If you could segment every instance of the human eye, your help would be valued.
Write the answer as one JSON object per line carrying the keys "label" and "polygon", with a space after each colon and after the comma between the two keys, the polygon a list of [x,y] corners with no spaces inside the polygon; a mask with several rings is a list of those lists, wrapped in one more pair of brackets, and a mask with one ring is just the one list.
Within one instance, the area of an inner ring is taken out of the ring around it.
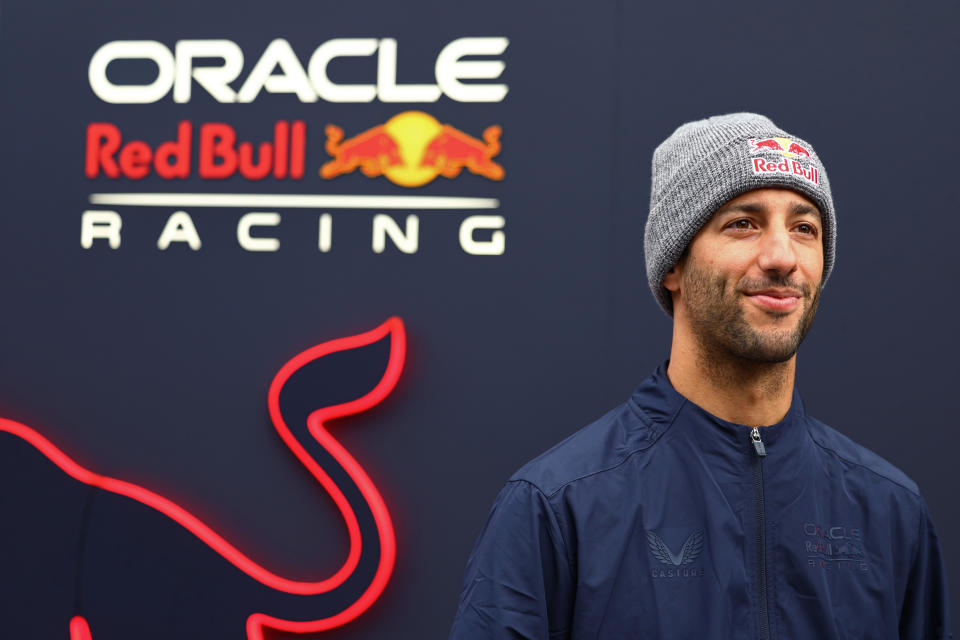
{"label": "human eye", "polygon": [[814,237],[818,234],[818,230],[816,226],[811,223],[803,222],[796,225],[796,230],[800,233],[804,235],[809,235]]}
{"label": "human eye", "polygon": [[753,228],[753,224],[751,220],[747,218],[739,218],[729,222],[725,226],[726,229],[730,229],[740,231],[749,230]]}

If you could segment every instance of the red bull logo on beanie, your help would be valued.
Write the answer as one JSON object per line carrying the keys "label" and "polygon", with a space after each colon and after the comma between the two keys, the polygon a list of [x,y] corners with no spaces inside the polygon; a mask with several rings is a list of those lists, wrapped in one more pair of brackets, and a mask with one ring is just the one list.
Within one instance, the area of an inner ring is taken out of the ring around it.
{"label": "red bull logo on beanie", "polygon": [[779,152],[783,152],[784,148],[778,140],[771,138],[772,139],[757,140],[751,139],[748,141],[751,146],[751,153],[758,153],[764,150],[771,150]]}
{"label": "red bull logo on beanie", "polygon": [[330,179],[359,169],[368,177],[384,176],[393,183],[406,187],[418,187],[432,181],[439,175],[455,179],[465,167],[472,173],[493,180],[502,180],[505,175],[503,167],[491,159],[500,152],[501,127],[497,125],[488,126],[482,134],[482,139],[473,137],[448,124],[442,124],[430,115],[420,111],[407,111],[396,115],[385,123],[371,128],[345,141],[342,128],[331,124],[326,127],[326,150],[334,158],[322,166],[319,173],[323,178]]}
{"label": "red bull logo on beanie", "polygon": [[774,151],[779,153],[786,157],[799,157],[801,156],[809,158],[811,156],[810,152],[807,148],[788,138],[782,137],[775,137],[764,139],[749,139],[750,153],[755,154],[767,151]]}
{"label": "red bull logo on beanie", "polygon": [[819,170],[809,162],[800,161],[800,157],[808,161],[811,157],[810,150],[789,138],[776,137],[765,139],[749,139],[750,155],[773,152],[779,153],[781,157],[775,160],[769,160],[763,157],[750,158],[754,174],[762,174],[777,173],[794,175],[818,187],[820,186]]}
{"label": "red bull logo on beanie", "polygon": [[769,161],[759,157],[752,159],[752,167],[755,174],[783,173],[795,175],[818,187],[820,186],[819,175],[818,169],[813,166],[805,166],[801,161],[785,158],[780,161]]}

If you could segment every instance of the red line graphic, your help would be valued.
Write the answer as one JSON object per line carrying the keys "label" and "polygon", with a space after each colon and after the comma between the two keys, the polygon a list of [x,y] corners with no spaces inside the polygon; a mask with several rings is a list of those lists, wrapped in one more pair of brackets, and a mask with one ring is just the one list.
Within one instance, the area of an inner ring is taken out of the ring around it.
{"label": "red line graphic", "polygon": [[[296,581],[277,575],[250,558],[196,517],[167,498],[135,484],[97,474],[82,467],[35,430],[12,420],[0,418],[0,429],[26,440],[70,476],[85,484],[134,499],[164,514],[184,527],[248,576],[275,590],[301,595],[314,595],[328,592],[342,585],[356,569],[362,550],[361,532],[355,513],[342,491],[293,436],[280,413],[279,398],[282,387],[295,371],[312,361],[332,353],[368,346],[390,335],[390,355],[384,375],[374,389],[356,400],[316,410],[307,417],[307,425],[311,434],[338,462],[356,485],[371,510],[377,530],[380,547],[379,563],[371,583],[358,599],[338,614],[318,620],[302,621],[283,620],[260,613],[250,614],[246,624],[248,640],[263,640],[263,629],[268,628],[299,633],[311,633],[330,629],[350,622],[367,610],[382,593],[391,576],[396,556],[396,544],[392,521],[387,507],[373,482],[358,462],[327,430],[326,423],[333,419],[361,413],[381,402],[395,387],[403,367],[406,349],[405,331],[401,318],[392,317],[378,327],[363,334],[332,340],[315,346],[297,355],[284,365],[273,379],[268,394],[268,408],[273,425],[285,443],[330,495],[344,519],[349,534],[350,548],[346,561],[331,577],[315,582]],[[70,621],[70,640],[93,640],[90,628],[83,617],[77,616]]]}
{"label": "red line graphic", "polygon": [[89,626],[86,620],[81,616],[74,616],[71,620],[69,625],[70,635],[70,640],[92,640],[92,638]]}

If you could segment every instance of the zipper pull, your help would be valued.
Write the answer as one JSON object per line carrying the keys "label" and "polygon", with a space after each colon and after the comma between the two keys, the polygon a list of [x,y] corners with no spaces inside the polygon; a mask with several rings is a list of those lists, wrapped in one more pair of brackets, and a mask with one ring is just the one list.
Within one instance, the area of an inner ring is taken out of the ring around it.
{"label": "zipper pull", "polygon": [[762,457],[766,457],[766,452],[765,447],[760,435],[759,428],[755,427],[751,431],[750,435],[752,443],[756,452],[758,456]]}

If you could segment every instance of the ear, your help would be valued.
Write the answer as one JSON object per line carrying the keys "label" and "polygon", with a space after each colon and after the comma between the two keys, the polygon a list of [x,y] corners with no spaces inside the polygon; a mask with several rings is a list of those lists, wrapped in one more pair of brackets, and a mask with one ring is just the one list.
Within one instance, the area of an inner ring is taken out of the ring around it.
{"label": "ear", "polygon": [[681,272],[682,268],[680,263],[677,263],[668,271],[663,280],[663,285],[669,292],[676,293],[680,291]]}

